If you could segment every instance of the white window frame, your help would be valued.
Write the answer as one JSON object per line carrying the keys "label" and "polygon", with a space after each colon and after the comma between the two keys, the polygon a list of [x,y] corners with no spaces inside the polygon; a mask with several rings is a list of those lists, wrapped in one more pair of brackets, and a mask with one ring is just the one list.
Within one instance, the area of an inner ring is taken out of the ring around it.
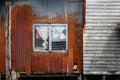
{"label": "white window frame", "polygon": [[[33,32],[33,48],[34,52],[67,52],[68,48],[68,25],[66,24],[33,24],[33,30],[32,28]],[[66,29],[66,50],[52,50],[52,42],[51,39],[52,41],[51,37],[52,38],[51,34],[52,26],[54,26],[55,25],[65,25]],[[35,26],[37,25],[41,26],[39,25],[45,25],[49,27],[49,50],[48,51],[44,50],[36,49],[35,46]]]}

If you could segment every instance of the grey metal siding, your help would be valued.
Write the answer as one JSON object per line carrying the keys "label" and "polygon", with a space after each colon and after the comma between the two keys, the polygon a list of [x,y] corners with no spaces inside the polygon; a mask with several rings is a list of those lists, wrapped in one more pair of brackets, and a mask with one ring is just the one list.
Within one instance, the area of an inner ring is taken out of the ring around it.
{"label": "grey metal siding", "polygon": [[86,26],[85,24],[86,32],[84,33],[83,48],[83,60],[84,74],[120,74],[120,0],[86,0]]}

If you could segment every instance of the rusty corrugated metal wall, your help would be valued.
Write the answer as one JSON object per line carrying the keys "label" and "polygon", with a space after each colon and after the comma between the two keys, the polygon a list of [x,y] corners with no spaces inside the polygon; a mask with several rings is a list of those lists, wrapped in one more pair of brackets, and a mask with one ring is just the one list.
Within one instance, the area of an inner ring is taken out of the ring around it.
{"label": "rusty corrugated metal wall", "polygon": [[[15,0],[11,0],[12,6],[12,16],[11,23],[12,21],[11,36],[11,44],[12,64],[12,68],[19,72],[25,72],[29,73],[34,72],[39,73],[37,72],[54,73],[64,73],[68,72],[68,73],[72,72],[74,63],[77,63],[79,69],[82,71],[82,33],[83,21],[82,16],[83,12],[82,7],[83,7],[82,2],[82,0],[18,0],[20,1]],[[36,24],[34,23],[41,24],[68,24],[68,49],[67,53],[48,53],[34,52],[33,49],[32,44],[33,46],[32,40],[33,36],[32,35],[33,30],[32,29],[33,24]],[[3,47],[1,51],[0,55],[1,57],[5,58],[5,52],[4,47],[2,46],[0,47]],[[3,30],[3,29],[0,29],[2,31],[0,35],[2,35],[4,31]],[[4,40],[2,39],[1,43],[6,40]],[[2,60],[4,64],[6,63],[4,62],[6,61]],[[5,70],[1,68],[0,68],[0,70]],[[2,22],[1,22],[1,24],[5,24]],[[1,10],[3,8],[2,6]],[[1,55],[2,54],[3,52],[3,55]],[[4,29],[4,25],[3,26]]]}
{"label": "rusty corrugated metal wall", "polygon": [[120,0],[86,0],[86,30],[84,34],[84,69],[84,74],[120,74]]}
{"label": "rusty corrugated metal wall", "polygon": [[0,68],[0,72],[5,72],[5,62],[6,64],[5,59],[5,41],[6,43],[5,36],[5,23],[6,21],[5,16],[2,16],[0,23],[1,23],[0,26],[0,39],[1,37],[0,42],[0,61],[1,59]]}
{"label": "rusty corrugated metal wall", "polygon": [[4,12],[5,14],[4,8],[5,10],[5,7],[1,7],[2,6],[3,6],[5,5],[0,2],[0,68],[0,73],[5,72],[5,63],[6,65],[5,58],[5,41],[6,43],[5,36],[5,28],[6,18]]}

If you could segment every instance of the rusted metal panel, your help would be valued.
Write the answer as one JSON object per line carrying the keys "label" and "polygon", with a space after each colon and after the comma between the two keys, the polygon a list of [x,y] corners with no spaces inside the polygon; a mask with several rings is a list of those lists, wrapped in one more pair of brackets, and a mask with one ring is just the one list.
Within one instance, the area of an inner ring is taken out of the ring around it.
{"label": "rusted metal panel", "polygon": [[33,54],[34,58],[33,56],[34,60],[32,60],[32,64],[33,62],[32,67],[32,72],[36,72],[40,73],[38,72],[52,73],[63,73],[67,71],[67,61],[66,57],[67,59],[67,54],[61,53],[63,54],[59,53],[61,54],[57,53],[51,53],[45,54],[47,53],[35,54],[36,53]]}
{"label": "rusted metal panel", "polygon": [[0,65],[0,73],[6,72],[5,71],[5,40],[6,42],[5,37],[5,26],[6,20],[5,16],[2,16],[0,23],[0,45],[1,43],[0,48],[0,62],[1,60]]}
{"label": "rusted metal panel", "polygon": [[5,31],[6,17],[4,13],[6,12],[4,11],[5,7],[4,8],[5,4],[2,4],[0,1],[0,62],[1,60],[0,67],[0,73],[5,73],[5,62],[6,64],[5,59],[5,46],[6,45],[5,42],[6,44],[5,40],[6,42],[5,37]]}
{"label": "rusted metal panel", "polygon": [[31,29],[32,23],[32,9],[30,5],[15,5],[17,6],[13,7],[12,12],[13,16],[12,14],[12,22],[11,35],[12,33],[11,39],[12,43],[11,41],[12,45],[11,43],[12,50],[11,48],[12,52],[12,56],[13,62],[12,61],[13,68],[17,71],[22,72],[20,71],[25,72],[23,71],[30,73],[31,71],[31,62],[32,46],[32,27]]}
{"label": "rusted metal panel", "polygon": [[[11,39],[12,44],[11,44],[12,64],[12,68],[17,71],[20,72],[27,72],[28,74],[33,73],[37,73],[41,72],[48,73],[71,73],[73,70],[73,66],[76,61],[79,68],[82,72],[82,44],[80,39],[82,39],[81,32],[83,19],[82,21],[82,0],[69,1],[67,0],[48,0],[50,1],[42,0],[21,0],[19,1],[12,1],[12,14],[11,18],[12,18]],[[33,24],[68,24],[68,51],[64,53],[58,52],[49,52],[45,53],[41,52],[34,52],[33,49],[32,44],[33,46],[32,39],[32,28]],[[3,70],[5,69],[0,69]]]}

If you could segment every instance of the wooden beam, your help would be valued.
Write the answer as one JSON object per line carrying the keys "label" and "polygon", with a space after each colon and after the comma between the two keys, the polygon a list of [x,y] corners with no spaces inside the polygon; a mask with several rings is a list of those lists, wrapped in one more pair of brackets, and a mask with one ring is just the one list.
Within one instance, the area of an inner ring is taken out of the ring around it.
{"label": "wooden beam", "polygon": [[6,80],[11,80],[10,72],[11,68],[11,46],[10,48],[11,44],[10,40],[11,34],[10,35],[11,29],[11,3],[8,1],[6,1],[5,5],[6,3],[6,14],[7,12],[6,17]]}

